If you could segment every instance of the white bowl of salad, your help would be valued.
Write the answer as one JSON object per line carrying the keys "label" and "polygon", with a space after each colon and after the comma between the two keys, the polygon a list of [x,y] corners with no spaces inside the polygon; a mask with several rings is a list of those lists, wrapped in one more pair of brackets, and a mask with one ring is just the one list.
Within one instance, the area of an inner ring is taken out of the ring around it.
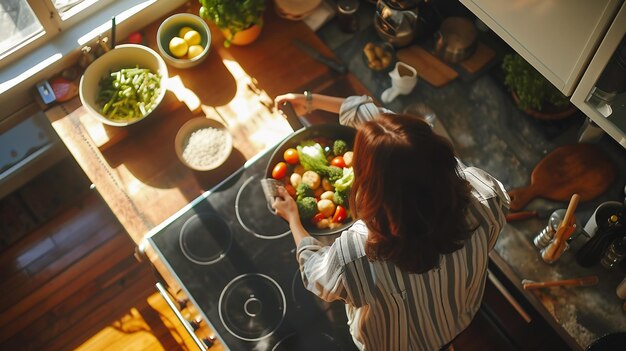
{"label": "white bowl of salad", "polygon": [[168,78],[168,71],[165,62],[158,53],[146,46],[133,44],[123,44],[108,52],[100,57],[88,66],[80,80],[79,93],[82,104],[92,115],[104,124],[121,127],[136,123],[144,119],[154,111],[162,101],[165,95],[166,89],[165,83]]}

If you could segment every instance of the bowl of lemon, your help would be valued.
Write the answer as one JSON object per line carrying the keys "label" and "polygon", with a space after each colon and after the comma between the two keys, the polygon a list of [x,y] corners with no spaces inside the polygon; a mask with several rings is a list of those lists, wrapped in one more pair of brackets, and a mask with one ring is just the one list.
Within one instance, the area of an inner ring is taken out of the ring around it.
{"label": "bowl of lemon", "polygon": [[187,13],[180,13],[171,16],[164,20],[159,27],[157,33],[157,45],[160,53],[167,64],[177,68],[189,68],[197,65],[204,61],[208,54],[211,42],[211,33],[209,28],[205,21],[198,16]]}

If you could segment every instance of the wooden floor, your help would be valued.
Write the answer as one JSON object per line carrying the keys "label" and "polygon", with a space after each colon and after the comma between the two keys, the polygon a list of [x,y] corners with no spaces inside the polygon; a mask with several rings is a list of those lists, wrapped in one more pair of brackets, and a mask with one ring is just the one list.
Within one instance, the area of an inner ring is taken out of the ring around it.
{"label": "wooden floor", "polygon": [[[84,188],[66,201],[50,201],[49,207],[57,207],[50,219],[42,221],[35,229],[0,252],[0,350],[193,350],[197,349],[155,288],[155,278],[146,263],[139,263],[134,257],[134,245],[119,223],[96,191],[88,191],[88,185],[75,170],[76,165],[70,162],[63,165],[74,170],[62,175],[46,176],[36,184],[22,190],[22,196],[37,186],[41,201],[55,197],[44,193],[52,189],[51,184],[58,184],[60,179],[69,177],[69,185],[84,184]],[[493,327],[485,316],[479,314],[470,329],[462,334],[454,344],[456,351],[491,350],[505,350],[510,349],[493,331]]]}
{"label": "wooden floor", "polygon": [[[57,214],[3,250],[0,256],[0,350],[192,350],[196,347],[154,287],[155,279],[147,263],[139,263],[134,257],[134,244],[96,191],[90,191],[84,179],[70,179],[70,183],[84,183],[84,189],[70,198],[71,204],[56,200]],[[39,186],[43,200],[55,197],[42,188],[40,180],[19,191],[22,201],[29,202],[25,193]],[[52,175],[46,174],[48,187],[64,189]],[[64,171],[65,176],[76,176],[76,173]],[[69,161],[60,165],[74,167]],[[36,222],[37,213],[31,214]],[[35,205],[27,208],[32,212]]]}

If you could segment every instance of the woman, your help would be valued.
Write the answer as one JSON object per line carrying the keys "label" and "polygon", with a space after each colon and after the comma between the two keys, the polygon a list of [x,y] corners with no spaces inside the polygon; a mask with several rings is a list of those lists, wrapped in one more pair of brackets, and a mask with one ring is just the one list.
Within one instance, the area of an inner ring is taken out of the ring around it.
{"label": "woman", "polygon": [[423,120],[411,116],[395,115],[377,107],[365,96],[343,99],[319,95],[287,94],[276,98],[277,105],[289,101],[300,114],[318,108],[339,113],[340,123],[356,126],[353,167],[355,176],[350,199],[350,211],[357,221],[330,246],[324,246],[304,229],[294,201],[283,188],[273,205],[279,215],[288,222],[297,246],[297,256],[305,287],[326,301],[340,300],[345,303],[350,331],[358,348],[362,350],[437,350],[448,347],[453,339],[468,326],[480,306],[486,279],[488,252],[493,248],[505,220],[509,199],[501,183],[482,170],[463,166],[455,157],[450,142],[434,133]]}

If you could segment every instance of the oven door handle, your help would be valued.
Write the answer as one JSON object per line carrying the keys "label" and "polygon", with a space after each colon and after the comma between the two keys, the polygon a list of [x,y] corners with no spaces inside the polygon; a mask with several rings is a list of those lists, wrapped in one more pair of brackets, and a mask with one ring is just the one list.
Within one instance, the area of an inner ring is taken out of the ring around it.
{"label": "oven door handle", "polygon": [[205,351],[208,349],[203,342],[198,338],[194,331],[194,330],[181,313],[177,308],[173,301],[170,297],[168,293],[161,283],[157,282],[156,287],[160,294],[164,299],[170,308],[179,320],[191,337],[200,350]]}

